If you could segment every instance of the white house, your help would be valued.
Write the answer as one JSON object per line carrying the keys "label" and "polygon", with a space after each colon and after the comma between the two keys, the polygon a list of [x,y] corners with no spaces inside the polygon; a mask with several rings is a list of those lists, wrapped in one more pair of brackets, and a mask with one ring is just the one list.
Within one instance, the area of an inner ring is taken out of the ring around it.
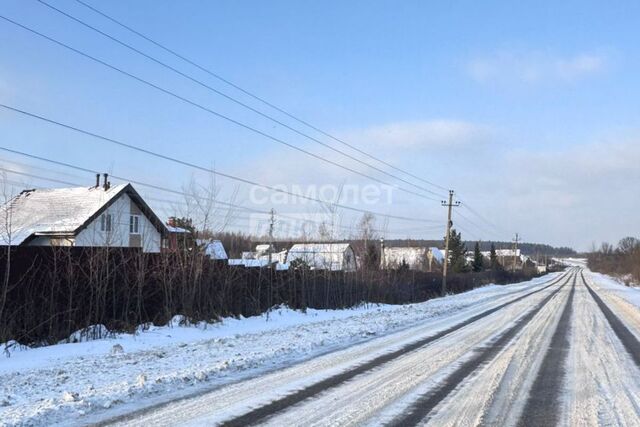
{"label": "white house", "polygon": [[305,243],[303,244],[296,244],[292,246],[287,255],[287,264],[297,260],[305,263],[312,269],[339,271],[356,271],[356,259],[355,252],[349,243]]}
{"label": "white house", "polygon": [[270,258],[272,262],[276,262],[283,265],[286,261],[287,254],[287,250],[283,250],[279,252],[276,252],[275,246],[271,244],[259,244],[255,246],[255,251],[243,251],[241,254],[241,259],[246,260],[264,260],[268,262]]}
{"label": "white house", "polygon": [[431,271],[433,267],[433,263],[441,264],[444,257],[443,253],[438,248],[432,247],[385,247],[383,257],[384,268],[400,267],[404,262],[410,269]]}
{"label": "white house", "polygon": [[[507,267],[512,265],[515,258],[517,266],[521,266],[525,261],[525,256],[522,254],[520,249],[496,249],[495,251],[497,258],[498,262],[503,266]],[[482,255],[487,258],[490,258],[490,251],[481,251]]]}
{"label": "white house", "polygon": [[424,269],[428,264],[428,260],[427,256],[428,252],[428,248],[424,247],[384,247],[383,259],[385,268],[401,267],[404,263],[411,269]]}
{"label": "white house", "polygon": [[[497,249],[495,250],[497,258],[512,258],[514,257],[521,258],[521,250],[519,249],[513,250],[515,249]],[[490,257],[490,251],[481,251],[482,255],[488,258]]]}
{"label": "white house", "polygon": [[167,231],[165,226],[130,184],[123,184],[111,187],[105,178],[105,186],[50,189],[35,189],[23,191],[1,208],[3,223],[0,227],[0,237],[5,245],[103,247],[127,247],[142,248],[144,252],[160,252],[163,238]]}

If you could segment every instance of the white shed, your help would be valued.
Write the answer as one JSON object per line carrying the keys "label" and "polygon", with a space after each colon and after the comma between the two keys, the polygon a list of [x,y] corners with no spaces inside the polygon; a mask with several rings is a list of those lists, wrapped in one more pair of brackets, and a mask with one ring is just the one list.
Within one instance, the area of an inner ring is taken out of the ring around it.
{"label": "white shed", "polygon": [[384,247],[383,259],[385,268],[396,268],[402,266],[403,264],[407,265],[409,269],[424,269],[428,263],[428,248],[424,247]]}
{"label": "white shed", "polygon": [[349,243],[305,243],[303,244],[296,244],[288,251],[287,258],[287,264],[291,265],[291,262],[296,260],[304,262],[312,269],[340,271],[356,271],[356,259],[354,250]]}

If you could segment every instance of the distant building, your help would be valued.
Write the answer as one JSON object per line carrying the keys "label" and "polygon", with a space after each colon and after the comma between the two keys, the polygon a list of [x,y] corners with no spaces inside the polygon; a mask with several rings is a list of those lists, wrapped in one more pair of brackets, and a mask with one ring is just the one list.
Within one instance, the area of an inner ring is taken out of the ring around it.
{"label": "distant building", "polygon": [[140,248],[145,252],[160,252],[163,239],[168,232],[165,226],[130,183],[111,187],[105,174],[104,184],[100,186],[98,175],[95,187],[84,187],[49,189],[35,189],[23,191],[1,208],[10,220],[0,226],[0,238],[5,245],[18,246],[55,246]]}
{"label": "distant building", "polygon": [[425,247],[384,247],[383,258],[385,268],[397,268],[406,265],[409,269],[420,270],[428,268],[428,260],[427,256],[429,249]]}
{"label": "distant building", "polygon": [[204,251],[205,255],[214,260],[227,260],[228,256],[226,251],[221,241],[219,240],[198,240],[198,246]]}
{"label": "distant building", "polygon": [[[524,262],[525,262],[525,258],[522,254],[520,249],[515,250],[513,249],[496,249],[495,252],[496,252],[497,260],[499,264],[506,268],[512,268],[515,262],[516,269],[521,269]],[[488,259],[490,259],[491,251],[482,251],[481,254]]]}
{"label": "distant building", "polygon": [[433,267],[442,263],[444,256],[442,252],[437,248],[433,247],[384,247],[383,259],[383,263],[384,268],[397,268],[405,264],[410,269],[417,270],[432,271]]}
{"label": "distant building", "polygon": [[271,255],[271,262],[277,262],[283,264],[286,262],[287,250],[284,250],[277,252],[275,246],[271,244],[257,244],[255,250],[256,251],[244,251],[241,255],[241,259],[246,260],[264,260],[268,261]]}
{"label": "distant building", "polygon": [[267,255],[270,251],[272,253],[276,251],[275,245],[271,244],[257,244],[255,248],[255,253],[258,257],[263,255]]}
{"label": "distant building", "polygon": [[[498,258],[504,258],[509,257],[513,258],[514,256],[519,258],[522,256],[521,251],[520,249],[496,249],[495,251]],[[482,255],[488,258],[490,257],[490,251],[481,251]]]}
{"label": "distant building", "polygon": [[175,217],[170,217],[166,223],[166,227],[168,232],[165,247],[165,251],[177,251],[178,249],[189,250],[193,249],[195,246],[195,239],[192,231],[184,227],[181,227],[176,224],[177,222]]}
{"label": "distant building", "polygon": [[302,244],[294,244],[288,252],[286,261],[290,266],[293,261],[303,262],[312,269],[338,271],[355,271],[357,266],[355,252],[349,243],[304,243]]}

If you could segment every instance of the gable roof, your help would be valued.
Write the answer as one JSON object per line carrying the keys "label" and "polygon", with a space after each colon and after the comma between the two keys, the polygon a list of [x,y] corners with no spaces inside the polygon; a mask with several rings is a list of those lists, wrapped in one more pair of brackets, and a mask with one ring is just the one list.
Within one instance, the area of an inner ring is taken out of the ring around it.
{"label": "gable roof", "polygon": [[7,213],[10,217],[9,224],[2,224],[2,235],[3,244],[20,245],[38,235],[54,235],[73,236],[77,234],[96,218],[122,194],[126,193],[154,225],[159,232],[164,235],[166,231],[165,226],[130,184],[120,184],[105,191],[102,187],[81,187],[50,189],[41,189],[25,190],[6,204],[0,209],[3,216]]}
{"label": "gable roof", "polygon": [[226,251],[221,241],[219,240],[212,240],[204,244],[205,254],[212,259],[217,260],[224,260],[228,259]]}

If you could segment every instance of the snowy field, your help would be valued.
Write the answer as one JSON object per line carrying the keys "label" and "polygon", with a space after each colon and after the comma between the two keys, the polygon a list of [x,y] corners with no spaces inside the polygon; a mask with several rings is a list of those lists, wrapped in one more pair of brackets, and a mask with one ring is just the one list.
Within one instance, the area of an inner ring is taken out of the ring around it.
{"label": "snowy field", "polygon": [[225,319],[222,323],[180,326],[179,319],[164,327],[153,327],[133,335],[120,334],[112,338],[72,344],[62,344],[32,349],[12,349],[0,356],[0,424],[4,426],[15,425],[50,425],[55,423],[72,424],[92,419],[92,415],[114,414],[213,388],[315,356],[404,329],[429,320],[436,320],[482,306],[506,295],[532,287],[550,278],[546,276],[526,283],[504,286],[489,285],[466,293],[404,306],[378,305],[346,310],[309,310],[305,313],[284,308],[276,309],[267,315],[241,319]]}

